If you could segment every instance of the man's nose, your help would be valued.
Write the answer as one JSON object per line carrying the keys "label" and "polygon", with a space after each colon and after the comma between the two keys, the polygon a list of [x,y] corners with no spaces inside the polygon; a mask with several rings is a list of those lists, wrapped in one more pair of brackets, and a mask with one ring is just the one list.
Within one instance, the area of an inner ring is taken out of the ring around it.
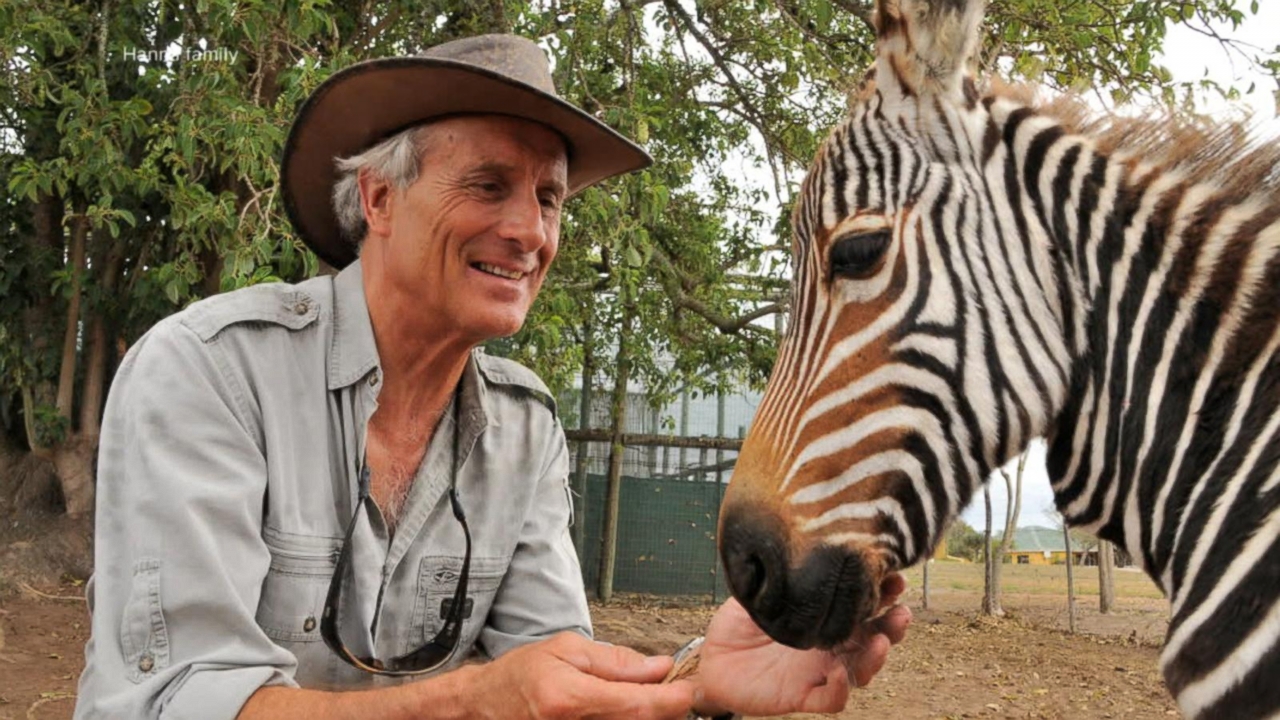
{"label": "man's nose", "polygon": [[504,206],[502,223],[499,231],[503,237],[516,242],[524,252],[536,252],[548,241],[548,227],[541,202],[536,194],[515,193]]}

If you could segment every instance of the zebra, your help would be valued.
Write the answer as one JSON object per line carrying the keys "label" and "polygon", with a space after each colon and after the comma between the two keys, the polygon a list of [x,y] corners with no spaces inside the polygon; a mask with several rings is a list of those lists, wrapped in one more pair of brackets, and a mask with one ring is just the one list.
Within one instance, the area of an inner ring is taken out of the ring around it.
{"label": "zebra", "polygon": [[982,0],[876,0],[877,60],[850,99],[850,114],[825,139],[800,189],[792,216],[794,273],[790,317],[773,371],[724,499],[717,536],[731,591],[769,636],[794,647],[835,647],[876,610],[883,578],[927,556],[984,480],[1042,436],[1056,504],[1066,520],[1126,549],[1163,589],[1172,608],[1159,666],[1168,687],[1186,718],[1280,718],[1280,272],[1280,149],[1254,141],[1238,126],[1205,127],[1172,118],[1125,118],[1091,113],[1069,97],[1039,103],[1032,90],[979,82],[967,71],[980,42]]}

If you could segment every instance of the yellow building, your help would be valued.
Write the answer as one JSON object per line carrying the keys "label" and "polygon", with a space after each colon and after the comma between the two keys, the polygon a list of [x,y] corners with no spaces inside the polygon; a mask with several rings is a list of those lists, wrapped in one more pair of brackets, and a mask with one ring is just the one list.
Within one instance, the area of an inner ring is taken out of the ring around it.
{"label": "yellow building", "polygon": [[[1018,528],[1015,532],[1013,549],[1005,555],[1004,562],[1012,564],[1051,565],[1065,565],[1067,555],[1061,530],[1041,527]],[[1097,549],[1082,549],[1073,547],[1072,553],[1074,565],[1097,565]]]}

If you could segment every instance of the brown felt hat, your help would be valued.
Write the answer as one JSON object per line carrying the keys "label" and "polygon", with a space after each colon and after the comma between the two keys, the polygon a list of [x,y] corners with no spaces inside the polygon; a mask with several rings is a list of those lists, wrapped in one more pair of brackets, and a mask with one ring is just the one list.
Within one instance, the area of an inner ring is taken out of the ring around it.
{"label": "brown felt hat", "polygon": [[302,239],[320,258],[339,269],[355,260],[355,247],[343,239],[332,205],[332,192],[337,179],[336,161],[363,151],[396,132],[433,119],[455,114],[499,114],[537,121],[561,133],[568,145],[568,183],[570,195],[609,177],[647,167],[653,160],[644,150],[599,121],[557,96],[546,55],[533,41],[512,35],[485,35],[444,43],[416,56],[371,60],[354,65],[332,75],[313,92],[297,115],[286,143],[281,166],[281,185],[287,214]]}

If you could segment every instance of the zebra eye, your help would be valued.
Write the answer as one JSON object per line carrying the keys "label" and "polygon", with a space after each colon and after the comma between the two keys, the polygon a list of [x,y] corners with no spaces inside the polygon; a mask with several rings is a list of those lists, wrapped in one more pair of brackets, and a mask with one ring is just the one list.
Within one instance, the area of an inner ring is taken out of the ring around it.
{"label": "zebra eye", "polygon": [[891,231],[887,228],[873,231],[853,233],[839,237],[832,243],[830,251],[830,266],[832,277],[841,277],[853,279],[867,278],[874,271],[878,262],[888,247],[891,239]]}

